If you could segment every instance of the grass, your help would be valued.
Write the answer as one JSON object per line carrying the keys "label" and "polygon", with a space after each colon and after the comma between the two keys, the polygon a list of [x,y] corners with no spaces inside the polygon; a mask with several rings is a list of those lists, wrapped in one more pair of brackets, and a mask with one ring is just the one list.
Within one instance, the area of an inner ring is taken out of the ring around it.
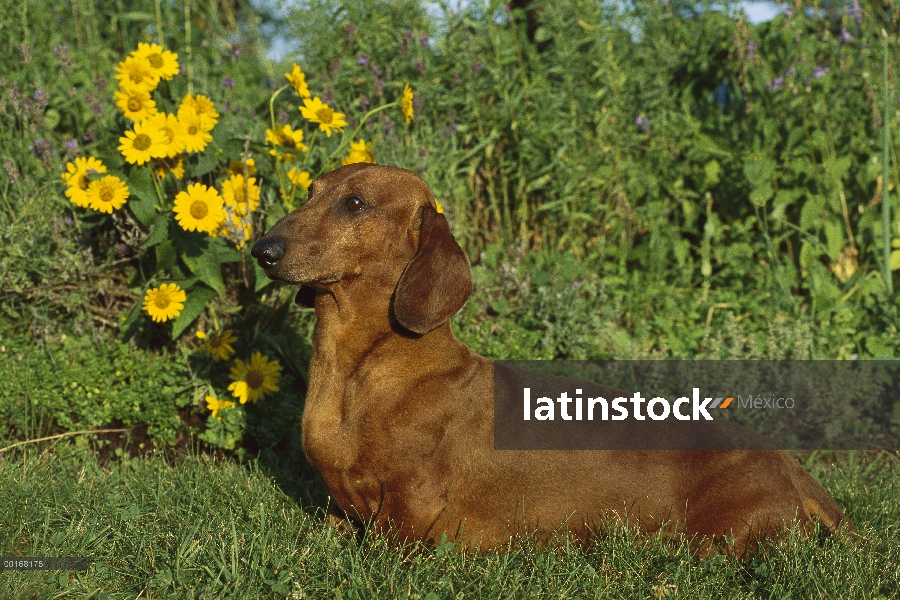
{"label": "grass", "polygon": [[858,526],[858,534],[820,534],[811,541],[792,535],[780,545],[746,562],[725,558],[699,559],[690,555],[685,545],[617,529],[587,550],[562,544],[546,550],[526,543],[500,554],[465,555],[445,544],[433,549],[417,546],[398,547],[381,536],[348,537],[325,523],[323,487],[300,461],[291,461],[286,453],[262,455],[260,460],[242,463],[191,453],[158,455],[101,463],[94,454],[70,445],[0,454],[0,556],[89,556],[92,568],[81,572],[17,571],[0,574],[0,598],[372,598],[671,598],[776,597],[813,598],[888,598],[900,595],[900,462],[895,455],[829,454],[811,458],[807,465]]}

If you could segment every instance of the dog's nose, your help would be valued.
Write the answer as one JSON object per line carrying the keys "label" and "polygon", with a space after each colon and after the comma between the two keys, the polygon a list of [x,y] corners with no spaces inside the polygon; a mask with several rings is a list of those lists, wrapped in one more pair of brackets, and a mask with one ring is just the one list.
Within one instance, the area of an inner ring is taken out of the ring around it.
{"label": "dog's nose", "polygon": [[260,240],[254,244],[250,254],[256,258],[259,265],[265,269],[271,268],[284,256],[285,252],[284,246],[280,241],[274,240]]}

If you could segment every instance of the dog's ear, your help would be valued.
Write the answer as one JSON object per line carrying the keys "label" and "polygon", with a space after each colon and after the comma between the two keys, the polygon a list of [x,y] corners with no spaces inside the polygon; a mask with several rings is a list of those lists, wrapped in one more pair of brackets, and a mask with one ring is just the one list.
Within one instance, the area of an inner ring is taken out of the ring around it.
{"label": "dog's ear", "polygon": [[315,308],[315,303],[316,291],[311,287],[304,285],[303,284],[298,291],[295,298],[295,303],[304,308]]}
{"label": "dog's ear", "polygon": [[393,301],[394,315],[400,325],[415,333],[424,334],[445,322],[463,305],[472,292],[470,268],[466,256],[450,232],[448,223],[443,214],[438,214],[434,207],[427,205],[421,209],[420,217],[421,223],[417,252],[405,269],[395,289]]}

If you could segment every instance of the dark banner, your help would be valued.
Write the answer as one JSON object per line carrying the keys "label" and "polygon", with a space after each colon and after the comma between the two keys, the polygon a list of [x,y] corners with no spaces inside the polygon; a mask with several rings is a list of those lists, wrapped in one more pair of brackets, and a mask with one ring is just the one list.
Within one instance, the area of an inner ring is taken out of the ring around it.
{"label": "dark banner", "polygon": [[497,450],[733,450],[782,449],[805,450],[900,450],[900,361],[734,361],[496,361],[494,377],[494,445]]}

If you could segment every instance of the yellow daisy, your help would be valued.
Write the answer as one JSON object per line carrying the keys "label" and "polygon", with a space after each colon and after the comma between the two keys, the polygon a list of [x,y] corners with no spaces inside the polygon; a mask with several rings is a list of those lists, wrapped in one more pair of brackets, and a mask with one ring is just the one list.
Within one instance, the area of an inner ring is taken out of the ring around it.
{"label": "yellow daisy", "polygon": [[162,113],[157,113],[148,119],[149,124],[162,132],[165,138],[165,156],[169,159],[180,154],[184,149],[185,144],[183,126],[176,116],[172,114]]}
{"label": "yellow daisy", "polygon": [[101,179],[93,181],[90,184],[87,191],[87,195],[90,202],[90,208],[96,211],[111,214],[114,210],[118,210],[125,202],[128,198],[130,194],[129,190],[125,183],[118,177],[111,175],[107,175]]}
{"label": "yellow daisy", "polygon": [[185,291],[176,284],[172,283],[164,283],[158,288],[154,288],[148,289],[143,302],[143,308],[155,322],[165,322],[178,316],[182,311],[186,297]]}
{"label": "yellow daisy", "polygon": [[175,197],[174,209],[176,219],[184,230],[188,231],[213,232],[221,225],[225,218],[222,198],[216,190],[200,183],[196,183],[188,187],[186,191],[181,192]]}
{"label": "yellow daisy", "polygon": [[179,115],[178,119],[182,129],[182,135],[184,142],[184,148],[188,153],[203,152],[208,144],[212,141],[212,137],[205,126],[208,122],[201,116],[189,111],[184,113],[179,110]]}
{"label": "yellow daisy", "polygon": [[288,171],[287,175],[294,186],[299,185],[308,190],[312,182],[310,173],[306,171],[300,171],[295,168]]}
{"label": "yellow daisy", "polygon": [[246,215],[254,211],[259,206],[260,188],[256,183],[256,179],[251,177],[245,179],[244,175],[233,175],[222,184],[222,194],[224,199],[225,205],[236,209],[239,214]]}
{"label": "yellow daisy", "polygon": [[165,80],[169,80],[179,72],[179,65],[177,61],[178,55],[170,51],[163,49],[159,44],[148,44],[142,42],[138,44],[138,49],[132,52],[130,56],[145,59],[149,64],[153,72],[160,78]]}
{"label": "yellow daisy", "polygon": [[436,208],[436,212],[440,214],[443,214],[443,208],[440,202],[435,199]]}
{"label": "yellow daisy", "polygon": [[206,396],[207,408],[212,411],[211,416],[221,421],[221,417],[217,415],[220,410],[236,408],[233,401],[221,401],[212,396]]}
{"label": "yellow daisy", "polygon": [[163,179],[171,172],[176,179],[180,180],[184,178],[185,171],[184,164],[184,154],[171,158],[167,157],[163,158],[154,158],[151,162],[152,167],[159,178]]}
{"label": "yellow daisy", "polygon": [[281,367],[277,361],[270,360],[260,352],[255,352],[249,362],[245,362],[240,359],[236,359],[232,367],[230,376],[233,382],[229,385],[228,389],[244,405],[247,401],[255,402],[269,394],[278,391]]}
{"label": "yellow daisy", "polygon": [[205,342],[199,347],[211,355],[215,361],[224,361],[229,360],[235,351],[231,344],[235,342],[237,338],[232,330],[227,330],[221,334],[214,332],[208,335],[200,331],[196,331],[196,336]]}
{"label": "yellow daisy", "polygon": [[345,165],[364,162],[367,163],[375,163],[374,156],[372,152],[373,144],[360,139],[360,141],[352,144],[347,157],[342,160],[342,164]]}
{"label": "yellow daisy", "polygon": [[88,198],[87,191],[91,182],[88,176],[91,174],[97,174],[106,173],[107,169],[98,158],[91,157],[77,157],[74,163],[68,162],[66,166],[67,171],[61,175],[64,180],[68,185],[65,195],[69,198],[72,203],[79,207],[86,208],[90,205],[90,199]]}
{"label": "yellow daisy", "polygon": [[196,116],[200,117],[200,124],[204,131],[211,131],[217,123],[220,115],[216,110],[213,103],[208,97],[199,94],[195,96],[189,95],[185,96],[180,105],[178,111],[178,119],[184,121],[189,116]]}
{"label": "yellow daisy", "polygon": [[291,84],[297,94],[304,98],[310,98],[310,93],[305,79],[305,75],[297,64],[293,64],[291,73],[285,75],[285,76]]}
{"label": "yellow daisy", "polygon": [[[303,152],[308,151],[308,147],[302,143],[304,135],[302,130],[293,131],[291,125],[287,124],[279,128],[266,130],[266,141],[272,144],[286,148]],[[276,155],[274,148],[270,153]]]}
{"label": "yellow daisy", "polygon": [[409,85],[407,83],[404,88],[401,103],[401,108],[405,124],[408,124],[413,117],[413,93]]}
{"label": "yellow daisy", "polygon": [[121,144],[118,148],[128,163],[140,165],[148,162],[153,158],[159,158],[165,156],[166,151],[165,142],[165,135],[158,129],[154,127],[147,121],[135,123],[134,130],[126,130],[119,140]]}
{"label": "yellow daisy", "polygon": [[146,58],[134,56],[130,56],[117,65],[116,74],[116,78],[119,82],[120,88],[125,89],[139,89],[147,92],[151,92],[157,87],[160,77],[158,73]]}
{"label": "yellow daisy", "polygon": [[313,123],[319,123],[320,130],[324,131],[328,137],[330,137],[332,128],[339,131],[347,124],[342,113],[335,112],[317,97],[310,99],[304,99],[304,106],[298,107],[303,117]]}
{"label": "yellow daisy", "polygon": [[251,157],[244,160],[233,160],[229,162],[228,169],[230,175],[239,175],[250,176],[256,173],[255,160]]}
{"label": "yellow daisy", "polygon": [[117,107],[122,111],[125,117],[133,121],[142,121],[157,114],[157,110],[155,102],[151,97],[149,91],[139,88],[126,88],[122,91],[118,91],[114,94]]}

